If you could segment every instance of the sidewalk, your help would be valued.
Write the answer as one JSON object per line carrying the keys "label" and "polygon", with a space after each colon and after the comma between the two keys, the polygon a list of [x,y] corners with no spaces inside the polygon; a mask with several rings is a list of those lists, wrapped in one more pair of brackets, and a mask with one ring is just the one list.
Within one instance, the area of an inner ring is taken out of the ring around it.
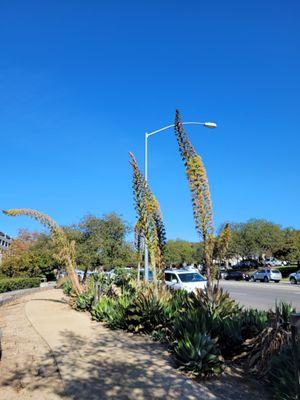
{"label": "sidewalk", "polygon": [[55,286],[56,282],[50,283],[45,285],[41,287],[42,286],[32,288],[24,289],[17,290],[0,293],[0,306],[1,306],[16,299],[25,295],[31,294],[37,292],[43,291]]}
{"label": "sidewalk", "polygon": [[[31,326],[33,337],[39,340],[34,345],[37,352],[43,347],[42,354],[31,361],[36,364],[34,370],[39,371],[44,378],[40,380],[40,375],[31,378],[35,381],[29,383],[28,373],[15,366],[18,370],[10,378],[10,383],[14,383],[14,379],[25,374],[27,381],[14,397],[3,397],[0,385],[0,399],[10,400],[21,399],[39,399],[35,395],[40,394],[40,399],[47,400],[68,399],[81,400],[130,399],[134,400],[145,399],[195,399],[212,400],[265,399],[266,397],[257,393],[255,389],[251,388],[235,378],[216,380],[203,384],[189,379],[173,368],[171,355],[161,345],[153,342],[146,337],[132,335],[125,332],[108,330],[101,324],[91,321],[88,313],[80,313],[73,310],[67,305],[60,290],[50,290],[29,296],[22,304],[18,304],[19,309],[14,310],[12,305],[6,311],[23,313]],[[9,349],[4,345],[3,361],[5,365],[5,354]],[[26,353],[29,349],[25,347],[19,351]],[[3,311],[7,306],[0,310],[1,319]],[[0,384],[5,385],[0,377]],[[8,330],[4,328],[4,335]],[[54,354],[55,359],[50,357]]]}

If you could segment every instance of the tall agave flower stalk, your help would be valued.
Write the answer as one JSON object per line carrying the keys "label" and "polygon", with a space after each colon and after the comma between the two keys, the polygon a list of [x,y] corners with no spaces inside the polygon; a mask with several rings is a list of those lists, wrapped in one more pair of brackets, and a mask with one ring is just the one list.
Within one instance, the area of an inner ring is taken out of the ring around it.
{"label": "tall agave flower stalk", "polygon": [[207,270],[208,286],[209,288],[212,284],[213,274],[212,268],[213,264],[212,259],[214,243],[214,238],[213,215],[209,186],[205,167],[201,158],[196,152],[185,131],[181,122],[179,111],[176,109],[175,126],[175,132],[181,156],[185,166],[186,174],[188,181],[192,198],[193,213],[197,231],[200,237],[203,241],[204,249],[205,262]]}
{"label": "tall agave flower stalk", "polygon": [[[219,260],[219,265],[223,261],[228,251],[229,246],[231,238],[231,229],[229,224],[227,222],[224,227],[218,238],[217,245],[218,256]],[[219,282],[219,275],[218,277],[218,284]]]}
{"label": "tall agave flower stalk", "polygon": [[231,229],[229,224],[227,222],[224,227],[222,231],[219,236],[218,241],[218,248],[219,258],[220,262],[223,261],[228,251],[229,246],[231,238]]}
{"label": "tall agave flower stalk", "polygon": [[164,227],[163,220],[159,205],[149,186],[139,168],[136,160],[133,154],[130,152],[130,163],[133,169],[133,183],[135,207],[137,214],[137,221],[135,226],[136,246],[141,255],[141,247],[144,243],[148,246],[153,277],[153,278],[156,283],[158,273],[159,275],[162,271],[163,259],[163,253],[166,242],[165,228]]}
{"label": "tall agave flower stalk", "polygon": [[20,216],[24,215],[32,218],[38,221],[49,229],[51,233],[51,237],[59,252],[57,255],[59,260],[65,267],[68,276],[71,281],[74,291],[78,294],[82,293],[82,288],[79,282],[78,277],[75,272],[75,242],[73,241],[70,242],[67,238],[65,233],[61,227],[49,216],[38,211],[31,209],[11,209],[9,210],[4,210],[3,213],[10,216]]}

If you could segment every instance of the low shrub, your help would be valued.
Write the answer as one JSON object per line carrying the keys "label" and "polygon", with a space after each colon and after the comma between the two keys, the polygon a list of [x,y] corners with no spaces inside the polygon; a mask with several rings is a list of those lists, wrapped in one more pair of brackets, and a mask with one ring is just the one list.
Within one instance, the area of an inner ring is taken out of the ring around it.
{"label": "low shrub", "polygon": [[36,287],[39,287],[41,282],[41,278],[37,278],[21,277],[19,278],[9,278],[1,279],[0,282],[0,293],[17,290]]}
{"label": "low shrub", "polygon": [[296,272],[300,269],[299,268],[296,264],[296,266],[290,266],[276,267],[276,269],[280,271],[282,275],[283,278],[289,277],[288,276],[292,273]]}

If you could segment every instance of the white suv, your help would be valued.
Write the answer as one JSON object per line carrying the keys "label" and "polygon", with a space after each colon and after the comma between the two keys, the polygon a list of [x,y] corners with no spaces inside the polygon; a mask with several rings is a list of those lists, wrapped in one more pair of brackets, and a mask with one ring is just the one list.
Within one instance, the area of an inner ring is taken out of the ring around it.
{"label": "white suv", "polygon": [[267,258],[264,260],[264,264],[267,266],[274,267],[278,267],[286,264],[284,263],[286,262],[284,262],[280,260],[278,260],[274,258]]}
{"label": "white suv", "polygon": [[176,270],[166,270],[164,273],[165,279],[165,283],[170,289],[175,290],[184,290],[188,292],[193,292],[197,289],[205,289],[206,285],[207,285],[207,281],[197,270],[193,269],[178,269]]}
{"label": "white suv", "polygon": [[289,280],[291,284],[298,284],[296,283],[300,282],[300,270],[294,273],[291,273],[289,276]]}
{"label": "white suv", "polygon": [[263,282],[266,282],[273,281],[277,283],[282,279],[282,275],[280,271],[273,269],[260,269],[253,273],[252,277],[251,275],[251,280],[254,281],[259,280]]}

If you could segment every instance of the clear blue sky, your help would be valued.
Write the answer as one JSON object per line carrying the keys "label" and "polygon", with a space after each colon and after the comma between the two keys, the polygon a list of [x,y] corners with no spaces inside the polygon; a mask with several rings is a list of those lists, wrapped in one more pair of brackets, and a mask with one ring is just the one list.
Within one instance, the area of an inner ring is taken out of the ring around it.
{"label": "clear blue sky", "polygon": [[[173,122],[175,109],[179,107],[185,120],[212,120],[218,122],[218,129],[213,131],[195,127],[187,130],[191,139],[206,165],[211,188],[216,228],[222,221],[244,221],[250,218],[265,218],[285,226],[300,228],[299,139],[300,126],[299,107],[300,80],[299,29],[300,1],[259,0],[173,1],[91,1],[44,1],[2,0],[0,14],[0,83],[1,181],[0,208],[23,207],[35,208],[50,214],[61,224],[75,223],[87,212],[100,214],[116,211],[133,225],[135,218],[132,202],[131,173],[128,163],[128,151],[133,151],[143,167],[143,135],[145,130],[153,130]],[[196,240],[188,188],[173,131],[151,138],[149,153],[149,176],[151,185],[161,205],[169,238],[179,237]],[[0,216],[0,230],[14,235],[19,227],[35,229],[39,226],[26,219]]]}

